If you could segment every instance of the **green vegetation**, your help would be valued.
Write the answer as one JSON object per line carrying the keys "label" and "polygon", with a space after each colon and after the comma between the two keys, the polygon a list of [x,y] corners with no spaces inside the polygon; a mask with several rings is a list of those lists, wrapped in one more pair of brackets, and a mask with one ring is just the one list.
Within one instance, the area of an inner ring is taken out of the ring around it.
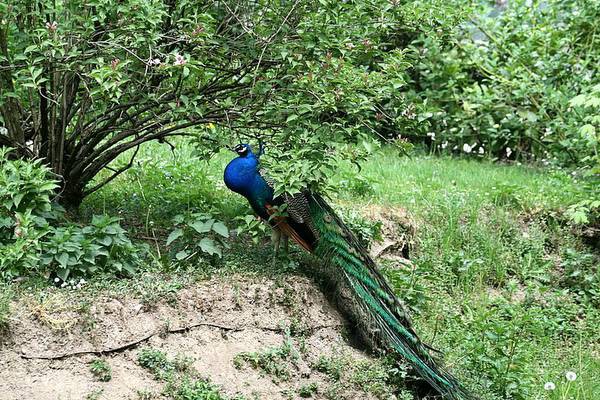
{"label": "green vegetation", "polygon": [[0,249],[0,276],[10,279],[23,276],[48,275],[58,284],[73,288],[78,284],[73,280],[89,276],[100,271],[119,275],[133,274],[138,261],[138,248],[133,245],[120,225],[118,218],[106,215],[93,217],[91,223],[83,227],[66,219],[65,210],[51,201],[53,191],[57,186],[55,181],[49,177],[49,170],[40,161],[32,162],[8,159],[8,149],[0,148]]}
{"label": "green vegetation", "polygon": [[235,355],[234,362],[235,367],[239,369],[243,368],[246,364],[255,369],[259,370],[263,373],[272,377],[274,381],[286,381],[290,379],[291,373],[288,367],[288,361],[296,359],[300,357],[294,347],[291,339],[287,338],[281,346],[267,349],[266,351],[252,353],[246,352]]}
{"label": "green vegetation", "polygon": [[[231,398],[222,395],[219,388],[206,379],[200,378],[192,366],[193,360],[185,356],[179,355],[173,359],[169,359],[165,353],[159,350],[152,348],[143,348],[138,354],[138,361],[139,365],[151,372],[157,380],[166,382],[161,395],[170,400],[243,400],[243,398],[238,396]],[[146,391],[138,392],[138,399],[142,400],[155,398],[152,393]]]}
{"label": "green vegetation", "polygon": [[[234,156],[223,148],[239,141],[267,146],[263,161],[279,192],[308,186],[324,192],[365,245],[381,237],[386,224],[369,219],[367,209],[405,209],[416,226],[410,268],[389,258],[379,264],[399,296],[411,308],[416,330],[424,340],[442,351],[451,370],[484,400],[566,399],[589,400],[600,398],[600,256],[598,252],[600,215],[600,82],[596,69],[600,62],[599,7],[591,0],[514,1],[488,19],[491,8],[464,1],[309,1],[260,3],[239,2],[229,11],[223,2],[136,0],[97,0],[81,15],[81,1],[48,1],[0,3],[0,333],[10,330],[12,298],[32,294],[42,322],[62,331],[71,325],[44,320],[45,310],[66,308],[89,315],[92,296],[107,292],[138,297],[146,308],[164,300],[174,305],[180,288],[215,274],[272,275],[304,272],[312,259],[292,253],[289,260],[273,263],[268,228],[254,217],[247,203],[222,185],[223,166]],[[291,395],[340,398],[347,384],[380,398],[409,396],[403,385],[408,372],[383,360],[371,365],[325,355],[311,365],[329,385],[304,381]],[[137,361],[165,386],[162,394],[139,391],[138,399],[224,399],[218,388],[194,371],[189,357],[170,358],[157,349],[141,349]],[[236,356],[236,367],[255,369],[279,382],[292,379],[297,353],[289,336],[282,346]],[[110,365],[98,359],[89,368],[101,381],[111,376]],[[63,296],[53,303],[46,294],[53,290]],[[286,290],[280,303],[294,310],[302,305],[287,304]],[[192,141],[170,136],[193,136]]]}
{"label": "green vegetation", "polygon": [[112,370],[110,366],[106,360],[102,359],[96,359],[90,363],[90,370],[97,380],[104,382],[109,382],[112,378]]}
{"label": "green vegetation", "polygon": [[11,287],[0,282],[0,334],[4,332],[9,325],[10,309],[10,302],[12,299],[13,295]]}

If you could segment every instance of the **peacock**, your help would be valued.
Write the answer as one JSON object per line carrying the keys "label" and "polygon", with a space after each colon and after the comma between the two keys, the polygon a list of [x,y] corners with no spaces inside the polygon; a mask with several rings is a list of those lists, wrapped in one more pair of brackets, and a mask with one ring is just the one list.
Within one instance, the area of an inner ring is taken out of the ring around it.
{"label": "peacock", "polygon": [[[336,302],[343,312],[355,325],[360,336],[371,349],[385,351],[401,355],[434,390],[445,399],[455,400],[476,399],[454,377],[443,368],[432,353],[433,349],[421,341],[413,329],[408,313],[387,282],[368,253],[327,202],[318,194],[308,190],[292,195],[283,195],[275,197],[273,188],[262,175],[259,166],[259,159],[263,151],[262,144],[257,154],[249,144],[239,144],[232,149],[239,155],[227,165],[224,172],[224,182],[229,189],[245,197],[258,216],[272,226],[274,232],[276,252],[282,241],[291,238],[300,246],[320,259],[320,273],[335,288]],[[283,204],[287,205],[284,213],[280,212]]]}

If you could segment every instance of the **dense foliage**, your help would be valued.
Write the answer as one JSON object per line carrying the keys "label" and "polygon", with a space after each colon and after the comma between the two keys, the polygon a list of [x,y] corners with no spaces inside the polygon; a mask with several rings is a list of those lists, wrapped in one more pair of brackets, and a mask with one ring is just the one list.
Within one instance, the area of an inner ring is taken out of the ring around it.
{"label": "dense foliage", "polygon": [[0,149],[0,277],[5,278],[40,275],[56,278],[55,283],[65,285],[75,278],[87,277],[96,272],[108,272],[122,275],[133,273],[137,262],[137,251],[115,217],[105,216],[94,216],[90,224],[82,227],[66,220],[63,208],[52,202],[57,182],[50,177],[48,168],[42,165],[40,161],[8,160],[7,155],[11,149]]}
{"label": "dense foliage", "polygon": [[[506,9],[496,10],[488,16],[474,17],[457,31],[451,45],[441,42],[434,37],[423,36],[413,43],[415,59],[408,84],[410,100],[414,105],[415,130],[407,134],[414,141],[426,143],[435,151],[538,163],[545,166],[580,166],[583,183],[589,185],[590,201],[579,205],[588,209],[598,208],[598,183],[598,83],[597,66],[600,61],[600,39],[596,33],[595,25],[600,18],[597,2],[584,0],[540,2],[511,1]],[[585,213],[578,213],[579,220],[586,220]],[[487,15],[491,10],[483,10],[482,14]]]}
{"label": "dense foliage", "polygon": [[132,161],[111,167],[114,173],[90,185],[91,180],[121,154],[151,140],[165,140],[170,136],[200,134],[201,152],[206,155],[240,140],[261,139],[266,142],[277,161],[268,163],[278,186],[293,190],[303,185],[323,185],[336,157],[359,159],[365,152],[345,145],[366,142],[383,128],[394,131],[404,120],[397,90],[405,83],[402,73],[407,67],[403,49],[420,31],[443,36],[458,18],[450,2],[347,1],[289,1],[272,2],[173,0],[128,0],[117,3],[109,0],[35,0],[0,4],[0,111],[4,128],[0,135],[0,144],[13,146],[22,155],[45,158],[53,172],[61,176],[62,201],[74,205],[131,166]]}

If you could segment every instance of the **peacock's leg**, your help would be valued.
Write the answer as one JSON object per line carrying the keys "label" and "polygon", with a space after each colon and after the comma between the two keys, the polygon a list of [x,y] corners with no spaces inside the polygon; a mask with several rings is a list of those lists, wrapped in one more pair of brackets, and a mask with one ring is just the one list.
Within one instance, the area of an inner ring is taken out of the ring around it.
{"label": "peacock's leg", "polygon": [[282,234],[284,236],[282,237],[283,243],[283,251],[286,256],[290,255],[289,254],[289,236]]}
{"label": "peacock's leg", "polygon": [[280,258],[287,259],[288,255],[289,237],[280,230],[275,227],[272,232],[271,239],[273,243],[274,248],[273,263],[274,267],[280,260],[281,262]]}
{"label": "peacock's leg", "polygon": [[281,243],[282,234],[280,230],[276,228],[273,228],[271,238],[274,247],[275,257],[278,255]]}

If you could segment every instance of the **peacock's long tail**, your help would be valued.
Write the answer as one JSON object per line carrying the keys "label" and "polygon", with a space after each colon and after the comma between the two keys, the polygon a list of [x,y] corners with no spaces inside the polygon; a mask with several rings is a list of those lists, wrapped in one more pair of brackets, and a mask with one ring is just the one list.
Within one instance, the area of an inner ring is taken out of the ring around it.
{"label": "peacock's long tail", "polygon": [[304,247],[313,252],[322,262],[322,274],[335,285],[340,306],[358,326],[361,336],[374,348],[398,353],[408,361],[423,379],[429,383],[433,389],[445,398],[453,400],[475,399],[453,376],[441,367],[426,345],[422,343],[414,331],[407,312],[395,295],[386,280],[378,270],[375,263],[353,234],[322,197],[308,191],[288,199],[289,223],[286,230],[292,231],[297,242],[299,235]]}

